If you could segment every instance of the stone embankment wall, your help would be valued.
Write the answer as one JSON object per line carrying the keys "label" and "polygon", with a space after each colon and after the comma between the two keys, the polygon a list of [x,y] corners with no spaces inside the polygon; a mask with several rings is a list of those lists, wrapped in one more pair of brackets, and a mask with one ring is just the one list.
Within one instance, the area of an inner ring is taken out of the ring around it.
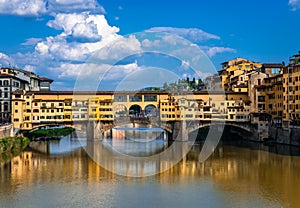
{"label": "stone embankment wall", "polygon": [[13,125],[11,124],[6,125],[0,126],[0,139],[1,139],[13,136]]}
{"label": "stone embankment wall", "polygon": [[292,145],[300,146],[300,128],[298,127],[283,128],[279,128],[274,126],[271,126],[269,130],[269,137],[274,140],[274,142],[281,144],[285,144]]}

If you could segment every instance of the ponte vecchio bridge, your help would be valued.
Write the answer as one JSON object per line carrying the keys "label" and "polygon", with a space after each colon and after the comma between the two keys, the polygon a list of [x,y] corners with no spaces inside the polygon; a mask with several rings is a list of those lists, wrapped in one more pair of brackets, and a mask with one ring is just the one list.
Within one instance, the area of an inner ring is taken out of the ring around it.
{"label": "ponte vecchio bridge", "polygon": [[85,129],[87,138],[102,138],[104,133],[114,127],[126,124],[141,124],[152,126],[161,127],[170,133],[170,138],[180,135],[183,141],[187,139],[189,133],[200,128],[213,125],[219,125],[224,124],[234,126],[242,131],[250,133],[253,138],[257,140],[261,140],[267,137],[268,115],[261,113],[250,113],[250,107],[244,102],[249,99],[247,93],[221,92],[209,92],[205,91],[193,92],[140,91],[137,92],[125,91],[114,92],[110,91],[86,92],[57,91],[43,92],[27,92],[20,90],[13,93],[12,106],[12,121],[15,128],[24,131],[30,131],[45,126],[72,126],[81,130]]}

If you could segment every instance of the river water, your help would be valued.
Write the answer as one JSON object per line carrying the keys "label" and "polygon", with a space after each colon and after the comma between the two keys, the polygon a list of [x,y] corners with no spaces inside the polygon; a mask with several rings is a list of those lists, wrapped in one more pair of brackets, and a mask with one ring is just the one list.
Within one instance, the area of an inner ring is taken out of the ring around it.
{"label": "river water", "polygon": [[[221,142],[211,157],[203,163],[198,162],[202,144],[194,144],[185,158],[172,168],[156,175],[140,178],[121,176],[106,170],[98,165],[82,147],[90,143],[85,140],[67,136],[58,141],[32,143],[19,155],[0,167],[0,207],[119,207],[235,207],[300,207],[300,151],[297,147],[279,146],[267,147],[259,144],[243,142]],[[140,142],[138,146],[132,145],[133,141],[118,137],[111,140],[99,141],[98,143],[105,147],[109,146],[119,148],[126,147],[126,154],[131,152],[133,156],[141,154],[145,156],[155,154],[168,148],[168,144],[164,138],[159,138],[152,143]],[[125,165],[114,161],[114,168]]]}

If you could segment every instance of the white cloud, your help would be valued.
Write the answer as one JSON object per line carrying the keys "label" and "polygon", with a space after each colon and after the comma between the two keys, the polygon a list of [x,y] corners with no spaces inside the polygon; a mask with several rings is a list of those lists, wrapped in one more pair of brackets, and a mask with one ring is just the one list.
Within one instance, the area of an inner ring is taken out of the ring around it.
{"label": "white cloud", "polygon": [[42,38],[28,38],[30,39],[26,39],[26,41],[20,45],[29,46],[33,46],[37,44],[39,42],[43,40]]}
{"label": "white cloud", "polygon": [[102,38],[106,38],[119,32],[119,28],[112,26],[108,25],[107,21],[103,15],[92,15],[88,13],[84,12],[79,14],[63,14],[63,13],[55,15],[55,19],[48,22],[47,24],[48,26],[58,30],[63,30],[62,36],[71,36],[75,38],[84,38],[85,42],[99,40]]}
{"label": "white cloud", "polygon": [[30,65],[26,65],[24,68],[24,70],[32,72],[35,72],[36,68],[35,66]]}
{"label": "white cloud", "polygon": [[209,57],[212,57],[216,55],[216,54],[228,52],[231,53],[235,53],[236,51],[235,49],[226,47],[204,47],[204,50]]}
{"label": "white cloud", "polygon": [[108,25],[107,21],[103,15],[93,15],[86,13],[82,13],[78,14],[57,14],[54,20],[49,21],[47,24],[48,26],[58,30],[63,30],[62,33],[56,36],[49,36],[45,40],[38,43],[35,48],[35,52],[41,56],[56,60],[67,61],[84,61],[89,55],[105,46],[107,44],[115,40],[120,37],[117,33],[120,30],[116,27]]}
{"label": "white cloud", "polygon": [[94,11],[100,13],[105,13],[104,8],[98,4],[97,0],[0,0],[0,14],[16,15],[21,16],[39,16],[45,14],[54,14],[62,12],[65,13],[69,13],[87,11]]}
{"label": "white cloud", "polygon": [[46,1],[44,0],[25,0],[27,1],[21,0],[0,0],[0,14],[20,15],[21,16],[38,16],[47,12],[46,7]]}
{"label": "white cloud", "polygon": [[98,4],[97,0],[48,0],[48,11],[50,12],[61,13],[59,12],[68,13],[76,12],[89,11],[96,11],[99,13],[105,13],[105,11],[103,7]]}
{"label": "white cloud", "polygon": [[5,54],[0,52],[0,67],[6,67],[15,66],[15,62],[13,58],[12,60],[12,58]]}
{"label": "white cloud", "polygon": [[300,0],[289,0],[289,3],[288,3],[292,10],[292,11],[296,11],[296,10],[300,9]]}
{"label": "white cloud", "polygon": [[219,36],[212,34],[206,32],[200,29],[196,28],[183,28],[165,27],[156,27],[146,30],[149,32],[160,32],[171,33],[171,34],[180,36],[192,42],[200,42],[210,40],[210,39],[214,39],[219,40],[220,38]]}
{"label": "white cloud", "polygon": [[59,73],[59,78],[77,78],[86,80],[89,84],[94,82],[98,83],[102,79],[107,81],[108,80],[116,80],[121,79],[130,74],[136,71],[140,70],[140,68],[137,64],[136,62],[124,65],[114,65],[114,66],[106,64],[81,63],[80,64],[62,63],[59,67],[53,68],[50,69]]}

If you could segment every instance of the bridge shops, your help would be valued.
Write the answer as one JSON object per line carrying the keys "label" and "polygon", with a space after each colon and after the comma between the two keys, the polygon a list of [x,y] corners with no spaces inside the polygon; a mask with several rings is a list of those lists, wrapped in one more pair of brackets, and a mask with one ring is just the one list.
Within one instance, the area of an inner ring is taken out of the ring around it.
{"label": "bridge shops", "polygon": [[[127,92],[123,91],[117,92],[109,91],[87,92],[58,91],[40,92],[27,92],[22,90],[18,90],[13,93],[12,104],[12,120],[14,128],[29,131],[43,126],[52,125],[59,125],[72,126],[82,124],[88,124],[98,128],[103,131],[122,123],[132,123],[137,120],[157,125],[164,125],[174,131],[174,126],[169,125],[176,123],[185,121],[197,123],[225,122],[242,125],[247,125],[254,122],[251,116],[250,107],[247,103],[248,97],[247,93],[238,92],[240,93],[208,92],[204,91],[191,93],[192,92],[174,92],[170,93],[165,91],[149,91]],[[267,135],[259,136],[260,140]]]}

